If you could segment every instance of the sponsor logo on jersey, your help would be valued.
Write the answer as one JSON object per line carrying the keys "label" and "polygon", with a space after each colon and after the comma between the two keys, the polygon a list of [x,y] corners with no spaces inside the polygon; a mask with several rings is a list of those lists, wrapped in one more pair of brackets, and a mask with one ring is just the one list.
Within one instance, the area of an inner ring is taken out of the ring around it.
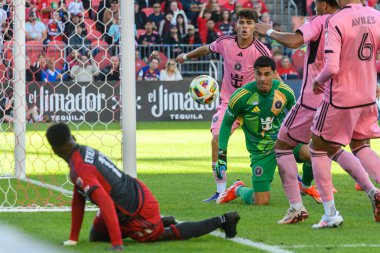
{"label": "sponsor logo on jersey", "polygon": [[257,106],[255,106],[252,111],[252,112],[257,113],[259,113],[261,111],[259,107]]}
{"label": "sponsor logo on jersey", "polygon": [[269,117],[268,115],[268,117],[264,119],[262,118],[260,118],[262,127],[263,130],[268,131],[272,129],[272,123],[274,118],[273,117]]}
{"label": "sponsor logo on jersey", "polygon": [[263,168],[259,166],[257,166],[254,170],[254,172],[255,176],[260,177],[263,175]]}

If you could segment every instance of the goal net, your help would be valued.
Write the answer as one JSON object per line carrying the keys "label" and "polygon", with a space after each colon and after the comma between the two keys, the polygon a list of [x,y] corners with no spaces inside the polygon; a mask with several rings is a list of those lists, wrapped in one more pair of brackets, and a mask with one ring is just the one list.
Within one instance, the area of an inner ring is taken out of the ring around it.
{"label": "goal net", "polygon": [[68,177],[68,166],[66,162],[54,155],[45,137],[45,131],[51,122],[64,122],[68,123],[78,143],[91,146],[100,150],[114,161],[122,169],[122,156],[120,112],[120,76],[119,67],[120,63],[118,41],[120,37],[119,4],[110,5],[108,1],[49,0],[13,1],[2,0],[0,8],[0,20],[2,28],[0,70],[0,126],[1,130],[0,165],[0,211],[17,210],[58,210],[70,208],[73,187]]}

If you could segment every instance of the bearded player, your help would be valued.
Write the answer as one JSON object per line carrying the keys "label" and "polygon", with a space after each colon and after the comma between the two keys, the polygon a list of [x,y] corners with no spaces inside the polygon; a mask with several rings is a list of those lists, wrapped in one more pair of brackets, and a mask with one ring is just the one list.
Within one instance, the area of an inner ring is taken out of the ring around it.
{"label": "bearded player", "polygon": [[[254,38],[254,32],[255,26],[258,22],[258,16],[256,12],[250,9],[244,9],[237,13],[238,20],[236,26],[237,36],[222,36],[209,45],[202,46],[186,54],[179,55],[176,59],[177,63],[182,63],[189,58],[196,58],[207,55],[211,53],[217,53],[222,55],[224,59],[224,73],[220,97],[220,104],[217,109],[217,111],[213,116],[211,126],[212,139],[211,143],[212,149],[212,167],[213,173],[217,186],[217,191],[209,198],[202,201],[207,202],[214,201],[218,198],[219,194],[225,191],[227,178],[224,174],[222,180],[218,179],[215,170],[215,165],[218,159],[218,140],[220,128],[226,110],[227,110],[229,99],[235,90],[250,82],[254,81],[254,62],[261,56],[271,56],[270,52],[266,46]],[[239,127],[240,123],[237,119],[233,125],[231,130],[232,132]]]}

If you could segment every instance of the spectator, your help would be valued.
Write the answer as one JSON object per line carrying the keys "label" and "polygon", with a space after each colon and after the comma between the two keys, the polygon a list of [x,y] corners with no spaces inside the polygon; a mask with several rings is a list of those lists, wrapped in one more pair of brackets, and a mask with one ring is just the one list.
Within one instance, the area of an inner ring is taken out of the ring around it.
{"label": "spectator", "polygon": [[221,6],[217,3],[219,2],[213,2],[215,3],[211,3],[211,9],[212,15],[211,19],[213,19],[216,24],[218,22],[222,19],[220,19],[222,15],[222,13]]}
{"label": "spectator", "polygon": [[229,0],[221,7],[226,10],[227,10],[231,13],[234,12],[235,8],[235,0]]}
{"label": "spectator", "polygon": [[171,20],[172,20],[174,16],[172,12],[169,12],[165,14],[165,18],[160,22],[159,31],[158,31],[160,36],[162,36],[170,32]]}
{"label": "spectator", "polygon": [[78,50],[73,49],[66,59],[65,60],[65,66],[64,68],[65,72],[69,72],[72,68],[74,66],[79,64],[78,59],[79,59],[81,55]]}
{"label": "spectator", "polygon": [[176,25],[171,25],[170,29],[170,33],[165,35],[163,38],[163,43],[165,44],[169,44],[173,45],[174,44],[178,44],[180,43],[180,39],[178,29]]}
{"label": "spectator", "polygon": [[42,19],[50,19],[50,17],[52,10],[50,3],[50,0],[39,0],[38,3],[37,7],[38,17],[40,17]]}
{"label": "spectator", "polygon": [[[134,1],[137,2],[141,9],[149,7],[153,7],[154,9],[154,4],[158,3],[156,2],[160,3],[159,1],[155,0],[138,0]],[[161,4],[160,7],[161,9]]]}
{"label": "spectator", "polygon": [[93,59],[88,57],[87,54],[84,54],[80,56],[79,60],[79,64],[73,66],[70,72],[70,77],[77,82],[93,82],[93,77],[99,75],[99,70],[97,64]]}
{"label": "spectator", "polygon": [[34,78],[34,74],[31,69],[30,59],[27,55],[25,60],[26,78],[26,82],[30,82],[35,81]]}
{"label": "spectator", "polygon": [[120,60],[118,56],[112,56],[110,60],[111,60],[112,64],[111,65],[106,67],[103,69],[102,69],[100,74],[99,79],[103,81],[119,81],[120,79]]}
{"label": "spectator", "polygon": [[298,79],[299,77],[298,73],[294,68],[292,65],[288,56],[283,56],[282,60],[281,58],[281,63],[277,71],[281,78],[285,80],[290,79]]}
{"label": "spectator", "polygon": [[148,45],[157,44],[161,44],[161,39],[158,33],[154,31],[153,30],[153,22],[149,20],[148,20],[145,25],[145,30],[146,32],[139,37],[139,44]]}
{"label": "spectator", "polygon": [[68,7],[68,12],[70,15],[75,14],[73,15],[77,15],[79,14],[84,15],[84,11],[83,2],[80,0],[73,0],[75,1],[71,1]]}
{"label": "spectator", "polygon": [[236,23],[237,21],[237,14],[241,9],[242,11],[243,7],[241,3],[237,2],[236,2],[235,6],[235,10],[231,16],[231,22]]}
{"label": "spectator", "polygon": [[29,12],[29,15],[28,20],[25,24],[26,36],[26,40],[29,41],[36,41],[43,42],[47,37],[47,31],[45,25],[40,21],[35,20],[37,19],[36,14],[33,12]]}
{"label": "spectator", "polygon": [[158,69],[159,60],[156,58],[152,58],[150,62],[149,61],[149,65],[142,68],[140,70],[138,73],[138,80],[157,81],[159,80],[160,76],[160,72]]}
{"label": "spectator", "polygon": [[155,2],[153,6],[153,12],[152,14],[148,16],[148,20],[150,20],[154,22],[154,28],[157,32],[159,30],[160,24],[163,19],[164,19],[164,15],[162,14],[160,10],[161,10],[161,6],[159,2]]}
{"label": "spectator", "polygon": [[119,43],[121,36],[121,29],[119,23],[119,17],[117,16],[115,16],[112,21],[112,25],[109,28],[107,33],[111,40],[107,40],[108,44],[115,45],[119,44]]}
{"label": "spectator", "polygon": [[168,0],[166,1],[161,1],[161,12],[162,12],[166,13],[170,11],[172,7],[171,4],[171,2],[176,2],[179,10],[183,10],[183,7],[180,1],[178,0]]}
{"label": "spectator", "polygon": [[[107,27],[109,27],[112,23],[113,18],[115,17],[119,17],[119,4],[118,0],[111,0],[111,8],[105,10],[103,18],[103,24]],[[145,18],[146,20],[146,15]],[[136,25],[137,27],[137,22]]]}
{"label": "spectator", "polygon": [[[4,91],[0,91],[0,123],[9,122],[14,122],[15,118],[14,117],[14,112],[13,108],[14,104],[14,99],[12,94],[9,98],[7,95]],[[34,104],[31,109],[27,109],[26,114],[26,118],[28,122],[36,122],[41,120],[38,114],[37,108]]]}
{"label": "spectator", "polygon": [[262,23],[263,23],[269,26],[273,27],[273,22],[272,22],[270,14],[267,12],[266,12],[262,14],[260,18]]}
{"label": "spectator", "polygon": [[41,74],[41,79],[46,82],[57,82],[62,80],[63,76],[61,70],[56,69],[54,65],[50,59],[48,59],[47,62],[47,68],[44,69]]}
{"label": "spectator", "polygon": [[269,11],[264,1],[262,0],[249,0],[243,4],[243,8],[248,8],[253,9],[258,12],[259,16],[265,12],[269,12]]}
{"label": "spectator", "polygon": [[154,50],[150,55],[148,61],[146,62],[149,62],[154,58],[158,59],[159,63],[158,68],[160,70],[165,69],[166,65],[167,59],[163,59],[161,56],[160,52],[156,50]]}
{"label": "spectator", "polygon": [[75,29],[75,34],[72,34],[69,40],[69,47],[67,47],[68,51],[69,54],[73,48],[74,49],[78,50],[81,54],[85,54],[90,47],[91,43],[91,41],[85,38],[85,34],[82,27],[79,24]]}
{"label": "spectator", "polygon": [[143,67],[146,66],[146,63],[142,60],[140,56],[140,53],[136,48],[135,53],[135,72],[137,76],[138,71]]}
{"label": "spectator", "polygon": [[181,40],[181,44],[192,44],[190,45],[199,44],[197,45],[202,44],[201,37],[200,39],[199,34],[195,33],[195,30],[193,25],[188,25],[187,35],[183,38]]}
{"label": "spectator", "polygon": [[32,73],[33,71],[34,76],[34,80],[38,82],[39,82],[43,81],[42,77],[42,73],[47,67],[47,62],[46,58],[44,54],[40,54],[38,57],[37,63],[36,61],[31,68]]}
{"label": "spectator", "polygon": [[82,29],[82,33],[84,36],[84,38],[87,34],[87,30],[85,26],[85,24],[82,20],[82,14],[72,14],[71,16],[70,14],[70,19],[65,25],[65,33],[64,31],[65,36],[67,36],[66,40],[69,41],[69,39],[72,35],[76,33],[76,27],[80,26]]}
{"label": "spectator", "polygon": [[207,21],[207,35],[206,44],[210,44],[218,38],[221,34],[221,32],[217,29],[216,29],[214,20],[211,19]]}
{"label": "spectator", "polygon": [[203,44],[205,44],[207,40],[207,34],[208,30],[206,25],[208,20],[210,20],[212,15],[210,11],[206,10],[206,3],[203,3],[201,7],[201,10],[197,19],[199,34]]}
{"label": "spectator", "polygon": [[[145,13],[141,11],[140,7],[137,1],[135,0],[134,4],[135,18],[135,23],[136,29],[144,29],[145,23],[146,25],[147,18]],[[104,21],[104,16],[103,19]]]}
{"label": "spectator", "polygon": [[59,1],[58,3],[58,7],[56,11],[60,13],[59,14],[61,18],[62,23],[65,24],[66,24],[66,23],[69,19],[69,17],[66,4],[65,1]]}
{"label": "spectator", "polygon": [[160,72],[160,80],[163,81],[176,81],[183,80],[183,78],[181,74],[177,68],[176,63],[174,59],[171,59],[167,62],[166,67],[166,68]]}
{"label": "spectator", "polygon": [[220,30],[222,35],[232,35],[234,32],[234,27],[232,23],[231,22],[231,15],[229,11],[227,10],[223,10],[221,16],[221,20],[218,24],[217,22],[217,29]]}
{"label": "spectator", "polygon": [[184,18],[185,17],[181,14],[178,14],[176,18],[177,20],[176,19],[176,24],[180,38],[183,38],[187,33],[187,27],[188,25]]}
{"label": "spectator", "polygon": [[[103,34],[105,31],[105,27],[103,23],[104,12],[111,7],[111,4],[109,0],[101,0],[99,3],[99,5],[97,11],[96,28],[99,31]],[[136,5],[135,3],[135,7],[136,9]],[[136,17],[135,15],[135,19],[136,21]],[[137,6],[138,8],[138,3]],[[143,23],[143,25],[142,28],[144,25]]]}
{"label": "spectator", "polygon": [[52,19],[50,19],[46,26],[47,26],[47,33],[48,37],[45,39],[44,44],[48,44],[51,41],[57,40],[59,41],[63,41],[64,39],[63,35],[64,29],[64,24],[62,23],[60,15],[58,11],[54,11],[53,16],[52,14]]}
{"label": "spectator", "polygon": [[179,8],[178,3],[175,1],[171,1],[170,4],[170,11],[173,12],[174,16],[171,22],[171,24],[176,25],[177,17],[177,15],[181,14],[183,15],[184,21],[187,25],[188,22],[187,17],[185,12]]}

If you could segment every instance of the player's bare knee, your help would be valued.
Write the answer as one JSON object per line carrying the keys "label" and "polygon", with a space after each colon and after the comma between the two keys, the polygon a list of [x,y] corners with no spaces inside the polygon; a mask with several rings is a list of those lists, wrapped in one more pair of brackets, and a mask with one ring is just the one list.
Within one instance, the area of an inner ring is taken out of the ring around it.
{"label": "player's bare knee", "polygon": [[291,150],[295,147],[283,141],[278,139],[275,144],[274,148],[276,149],[283,150]]}
{"label": "player's bare knee", "polygon": [[370,140],[351,140],[350,144],[348,145],[350,145],[350,149],[353,150],[357,149],[365,145],[370,146]]}

